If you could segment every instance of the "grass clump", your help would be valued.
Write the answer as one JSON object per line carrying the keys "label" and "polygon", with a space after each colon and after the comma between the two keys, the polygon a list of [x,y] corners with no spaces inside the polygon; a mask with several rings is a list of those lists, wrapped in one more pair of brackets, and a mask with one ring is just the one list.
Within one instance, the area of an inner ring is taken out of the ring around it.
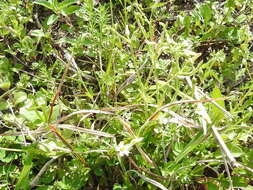
{"label": "grass clump", "polygon": [[192,1],[139,1],[47,0],[28,1],[14,0],[5,0],[0,3],[0,94],[0,161],[0,173],[1,189],[172,189],[252,189],[252,99],[252,74],[253,68],[252,59],[252,1]]}

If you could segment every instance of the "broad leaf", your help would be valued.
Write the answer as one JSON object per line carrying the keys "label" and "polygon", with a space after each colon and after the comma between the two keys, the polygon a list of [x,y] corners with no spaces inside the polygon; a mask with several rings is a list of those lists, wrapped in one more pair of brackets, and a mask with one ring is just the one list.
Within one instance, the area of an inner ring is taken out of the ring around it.
{"label": "broad leaf", "polygon": [[22,91],[17,91],[19,92],[15,92],[14,95],[14,104],[16,105],[23,102],[27,99],[27,94],[26,93]]}

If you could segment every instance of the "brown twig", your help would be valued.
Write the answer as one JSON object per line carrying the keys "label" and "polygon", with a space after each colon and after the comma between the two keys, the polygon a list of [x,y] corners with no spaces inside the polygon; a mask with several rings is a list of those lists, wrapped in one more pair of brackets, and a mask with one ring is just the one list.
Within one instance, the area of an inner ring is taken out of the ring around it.
{"label": "brown twig", "polygon": [[[57,125],[52,125],[51,122],[52,115],[55,103],[59,96],[60,95],[62,86],[63,86],[64,80],[67,74],[69,68],[71,64],[71,62],[69,59],[65,67],[64,72],[61,79],[60,83],[54,96],[51,102],[50,106],[50,110],[48,118],[48,126],[55,135],[70,149],[73,155],[77,158],[86,166],[86,162],[85,161],[79,154],[75,153],[74,149],[72,147],[67,141],[60,133],[57,129],[56,126]],[[71,57],[73,57],[67,52],[65,52],[66,56]]]}

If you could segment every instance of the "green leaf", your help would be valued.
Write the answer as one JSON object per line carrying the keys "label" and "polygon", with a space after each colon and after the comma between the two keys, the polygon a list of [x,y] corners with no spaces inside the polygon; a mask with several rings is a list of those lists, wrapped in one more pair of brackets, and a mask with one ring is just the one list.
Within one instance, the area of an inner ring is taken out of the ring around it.
{"label": "green leaf", "polygon": [[207,183],[208,187],[207,189],[210,190],[219,190],[219,187],[216,185],[210,182]]}
{"label": "green leaf", "polygon": [[191,24],[191,17],[187,15],[185,16],[183,21],[184,25],[187,29],[190,28]]}
{"label": "green leaf", "polygon": [[[224,115],[224,112],[216,106],[214,104],[210,105],[212,106],[212,110],[213,116],[212,120],[215,121],[221,121],[219,120],[223,119]],[[215,87],[211,93],[212,98],[219,98],[223,97],[219,88]],[[225,104],[223,100],[220,100],[215,102],[217,103],[223,108],[225,108]]]}
{"label": "green leaf", "polygon": [[80,9],[80,7],[76,5],[72,5],[74,6],[70,6],[65,8],[61,10],[61,13],[65,16],[72,14],[76,11]]}
{"label": "green leaf", "polygon": [[28,180],[29,173],[31,169],[33,164],[32,159],[32,155],[29,153],[28,152],[25,158],[24,165],[24,166],[19,177],[18,181],[16,185],[15,190],[24,189],[28,189],[29,179]]}
{"label": "green leaf", "polygon": [[158,3],[153,3],[150,7],[150,8],[154,9],[158,9],[157,8],[165,6],[167,3],[168,2],[162,2]]}
{"label": "green leaf", "polygon": [[244,154],[243,150],[238,146],[234,144],[230,143],[232,144],[227,144],[228,147],[232,154],[235,158],[238,157],[239,157]]}
{"label": "green leaf", "polygon": [[53,4],[52,4],[48,1],[42,0],[38,0],[32,3],[37,4],[45,7],[52,10],[54,9]]}
{"label": "green leaf", "polygon": [[201,143],[205,136],[204,137],[203,132],[199,132],[187,145],[180,153],[176,158],[174,164],[176,164],[180,161],[190,152],[195,148]]}
{"label": "green leaf", "polygon": [[20,115],[29,121],[34,123],[34,122],[38,121],[42,121],[44,120],[42,116],[44,114],[41,111],[29,110],[26,108],[21,108],[19,114],[20,112]]}
{"label": "green leaf", "polygon": [[61,114],[61,110],[59,105],[55,105],[57,106],[54,106],[52,115],[51,119],[52,121],[56,121],[60,115]]}
{"label": "green leaf", "polygon": [[6,151],[4,150],[0,150],[0,160],[3,161],[3,159],[4,159],[6,155]]}
{"label": "green leaf", "polygon": [[19,92],[15,92],[14,95],[14,104],[16,105],[23,102],[27,99],[27,94],[26,93],[22,91],[17,91]]}
{"label": "green leaf", "polygon": [[9,90],[10,86],[11,86],[11,82],[9,81],[5,81],[0,83],[0,88],[5,91]]}
{"label": "green leaf", "polygon": [[212,11],[211,7],[207,4],[205,4],[201,6],[200,9],[201,16],[203,17],[205,23],[206,23],[211,20],[212,16]]}
{"label": "green leaf", "polygon": [[247,18],[248,17],[244,14],[240,14],[236,19],[237,22],[240,23],[244,22]]}
{"label": "green leaf", "polygon": [[58,10],[62,10],[64,8],[68,7],[68,6],[73,4],[77,2],[77,0],[66,0],[58,4]]}
{"label": "green leaf", "polygon": [[59,16],[58,16],[54,14],[50,15],[50,16],[47,21],[47,25],[51,25],[58,20]]}
{"label": "green leaf", "polygon": [[9,163],[18,158],[17,154],[15,153],[8,153],[4,158],[0,158],[1,161],[7,163]]}
{"label": "green leaf", "polygon": [[42,29],[38,30],[33,30],[30,32],[31,36],[39,37],[40,38],[45,36],[45,34]]}

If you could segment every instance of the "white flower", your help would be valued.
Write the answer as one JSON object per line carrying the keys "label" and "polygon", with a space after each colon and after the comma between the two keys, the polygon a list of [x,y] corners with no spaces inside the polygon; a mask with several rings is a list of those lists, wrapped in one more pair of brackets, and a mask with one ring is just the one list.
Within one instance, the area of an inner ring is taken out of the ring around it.
{"label": "white flower", "polygon": [[131,147],[131,145],[129,144],[124,144],[124,143],[122,140],[115,148],[119,155],[120,157],[121,155],[121,157],[125,155],[128,156],[130,152],[129,151]]}
{"label": "white flower", "polygon": [[121,157],[125,155],[128,156],[130,152],[130,150],[132,147],[134,145],[142,141],[144,139],[141,137],[137,137],[135,138],[128,144],[124,144],[124,143],[122,140],[115,148],[115,149]]}

